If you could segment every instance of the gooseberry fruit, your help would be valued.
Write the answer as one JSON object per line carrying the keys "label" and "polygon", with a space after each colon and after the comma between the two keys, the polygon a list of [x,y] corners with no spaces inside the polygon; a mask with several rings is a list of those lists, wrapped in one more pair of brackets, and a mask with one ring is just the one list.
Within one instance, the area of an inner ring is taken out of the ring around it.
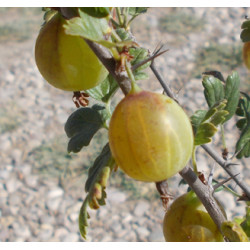
{"label": "gooseberry fruit", "polygon": [[171,177],[184,168],[190,158],[193,147],[193,132],[189,119],[181,107],[172,99],[164,95],[147,91],[131,91],[116,107],[110,121],[109,134],[110,149],[115,160],[119,167],[129,176],[137,180],[149,182],[159,182]]}
{"label": "gooseberry fruit", "polygon": [[36,41],[35,50],[35,58],[37,66],[42,76],[52,85],[57,88],[68,91],[77,91],[86,90],[94,87],[103,81],[106,77],[108,73],[106,69],[102,64],[94,53],[89,47],[88,45],[81,37],[73,36],[66,34],[63,26],[66,22],[59,12],[57,13],[42,27]]}
{"label": "gooseberry fruit", "polygon": [[[203,205],[197,197],[193,191],[185,194],[176,199],[171,205],[165,215],[163,223],[163,233],[166,241],[171,242],[219,242],[224,241],[222,235],[214,222],[208,213]],[[225,212],[219,202],[216,200],[219,206],[226,217]]]}
{"label": "gooseberry fruit", "polygon": [[250,42],[245,42],[243,46],[243,59],[244,63],[249,70],[250,70]]}

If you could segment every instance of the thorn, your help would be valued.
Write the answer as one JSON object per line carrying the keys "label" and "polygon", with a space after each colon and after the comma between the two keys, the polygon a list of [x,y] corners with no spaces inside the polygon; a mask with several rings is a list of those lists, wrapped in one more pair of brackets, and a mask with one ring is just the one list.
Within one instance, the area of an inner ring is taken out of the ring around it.
{"label": "thorn", "polygon": [[139,67],[145,64],[150,61],[152,61],[157,57],[163,54],[169,50],[170,49],[167,49],[157,54],[154,54],[141,62],[135,65],[133,65],[131,69],[133,70],[131,71],[134,71]]}
{"label": "thorn", "polygon": [[208,177],[208,184],[211,188],[212,187],[212,183],[214,172],[214,166],[212,166],[210,173]]}
{"label": "thorn", "polygon": [[229,178],[221,182],[220,182],[213,186],[214,191],[221,186],[222,186],[227,182],[233,179],[241,173],[239,173],[233,176],[234,177],[229,177]]}

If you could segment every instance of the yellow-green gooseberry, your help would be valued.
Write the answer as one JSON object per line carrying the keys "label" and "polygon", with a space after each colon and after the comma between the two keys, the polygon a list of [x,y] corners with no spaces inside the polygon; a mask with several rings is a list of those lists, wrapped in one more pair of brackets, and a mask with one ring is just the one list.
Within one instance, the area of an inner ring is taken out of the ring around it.
{"label": "yellow-green gooseberry", "polygon": [[112,154],[119,167],[129,176],[139,181],[154,182],[158,182],[171,177],[184,168],[190,158],[193,147],[193,133],[191,124],[188,117],[180,106],[172,99],[164,95],[147,91],[137,90],[129,93],[117,106],[110,120],[109,135],[109,141]]}
{"label": "yellow-green gooseberry", "polygon": [[108,72],[88,45],[81,37],[73,36],[66,34],[63,26],[66,22],[60,13],[56,13],[41,29],[36,41],[35,50],[35,58],[38,69],[47,82],[57,88],[68,91],[77,91],[86,90],[94,87],[103,81],[107,77]]}
{"label": "yellow-green gooseberry", "polygon": [[[179,197],[172,203],[170,207],[167,211],[164,218],[163,225],[163,233],[166,241],[171,242],[219,242],[224,241],[222,235],[214,222],[208,213],[203,205],[197,197],[193,191],[192,191]],[[222,211],[226,217],[225,212],[220,203],[216,200]]]}

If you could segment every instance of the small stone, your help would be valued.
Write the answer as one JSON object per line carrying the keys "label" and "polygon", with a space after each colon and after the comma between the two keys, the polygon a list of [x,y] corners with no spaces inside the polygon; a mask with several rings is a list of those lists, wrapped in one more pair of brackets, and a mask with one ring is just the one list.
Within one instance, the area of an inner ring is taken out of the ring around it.
{"label": "small stone", "polygon": [[112,242],[113,240],[112,236],[108,235],[104,235],[104,237],[100,240],[103,242]]}
{"label": "small stone", "polygon": [[139,217],[143,216],[146,211],[149,210],[150,206],[148,202],[144,201],[139,201],[135,208],[134,213],[135,215]]}
{"label": "small stone", "polygon": [[69,217],[72,222],[76,222],[77,221],[79,216],[79,212],[77,213],[73,213],[69,215]]}
{"label": "small stone", "polygon": [[56,229],[54,235],[54,237],[60,240],[61,242],[69,233],[69,231],[65,228],[61,228],[63,227]]}
{"label": "small stone", "polygon": [[149,240],[151,242],[162,242],[166,241],[164,239],[163,233],[163,229],[162,228],[158,228],[160,229],[152,230],[154,231],[150,233]]}
{"label": "small stone", "polygon": [[55,224],[55,216],[51,215],[53,216],[51,216],[47,214],[44,215],[39,218],[39,222],[42,224],[48,224],[50,225]]}
{"label": "small stone", "polygon": [[27,164],[23,164],[25,165],[20,165],[18,166],[18,170],[25,176],[26,176],[30,175],[31,171],[31,166]]}
{"label": "small stone", "polygon": [[26,225],[22,225],[18,224],[14,226],[14,232],[17,237],[20,237],[26,239],[30,237],[31,235],[31,233],[29,227]]}
{"label": "small stone", "polygon": [[48,198],[53,199],[59,197],[60,197],[64,194],[64,190],[58,187],[56,188],[55,188],[52,190],[48,192]]}
{"label": "small stone", "polygon": [[9,231],[6,229],[2,230],[0,230],[0,243],[1,241],[4,242],[9,238]]}
{"label": "small stone", "polygon": [[6,187],[8,192],[11,193],[12,193],[18,190],[22,185],[22,183],[20,181],[13,178],[10,178],[6,183]]}
{"label": "small stone", "polygon": [[116,222],[112,223],[110,227],[112,230],[112,231],[116,233],[116,232],[120,232],[122,229],[122,227],[120,223],[119,222]]}
{"label": "small stone", "polygon": [[127,214],[124,218],[123,216],[122,222],[123,224],[127,224],[131,221],[133,220],[133,216],[131,214]]}
{"label": "small stone", "polygon": [[22,151],[18,149],[13,149],[11,153],[11,156],[13,160],[15,162],[15,166],[16,165],[20,164],[22,156]]}
{"label": "small stone", "polygon": [[75,233],[69,233],[63,240],[63,242],[78,242],[79,240],[79,235]]}
{"label": "small stone", "polygon": [[0,172],[0,179],[4,179],[5,180],[9,179],[9,177],[11,173],[11,172],[6,169],[1,169]]}
{"label": "small stone", "polygon": [[20,208],[20,205],[15,205],[17,206],[10,206],[9,210],[11,213],[11,214],[15,215],[19,212]]}
{"label": "small stone", "polygon": [[37,176],[32,175],[29,175],[25,176],[25,182],[28,187],[33,188],[38,188],[38,183],[39,177]]}
{"label": "small stone", "polygon": [[137,233],[140,239],[144,239],[143,240],[150,235],[150,232],[147,228],[143,227],[138,227],[136,230]]}
{"label": "small stone", "polygon": [[5,227],[6,228],[8,228],[15,220],[16,219],[12,216],[4,216],[6,217],[2,217],[0,221],[1,221],[1,225]]}
{"label": "small stone", "polygon": [[41,241],[46,241],[50,239],[53,235],[54,230],[53,226],[52,226],[48,224],[42,224],[41,227],[41,229],[39,233],[39,237]]}
{"label": "small stone", "polygon": [[9,195],[9,197],[8,201],[10,205],[11,206],[21,204],[21,199],[22,201],[20,194],[16,193],[13,193]]}
{"label": "small stone", "polygon": [[9,138],[7,137],[3,137],[5,138],[1,138],[0,150],[7,151],[11,148],[11,142]]}
{"label": "small stone", "polygon": [[55,199],[51,199],[47,201],[46,200],[46,204],[49,210],[53,211],[57,211],[59,209],[60,201],[61,203],[61,198],[57,198]]}
{"label": "small stone", "polygon": [[15,76],[12,72],[8,71],[7,71],[5,75],[5,80],[10,83],[11,83],[15,80]]}
{"label": "small stone", "polygon": [[125,193],[114,189],[109,190],[107,191],[109,199],[108,198],[107,202],[112,203],[121,203],[125,201],[126,201],[127,197]]}

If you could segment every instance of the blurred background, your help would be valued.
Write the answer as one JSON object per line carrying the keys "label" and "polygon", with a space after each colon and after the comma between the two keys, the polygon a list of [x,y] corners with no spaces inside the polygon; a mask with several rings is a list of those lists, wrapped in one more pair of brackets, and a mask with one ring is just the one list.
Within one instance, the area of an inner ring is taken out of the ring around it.
{"label": "blurred background", "polygon": [[[68,117],[76,108],[72,100],[72,93],[59,90],[47,84],[38,71],[34,59],[34,45],[43,20],[43,13],[40,8],[11,8],[0,8],[0,163],[0,241],[83,241],[78,231],[78,214],[85,195],[84,187],[88,169],[107,141],[107,132],[100,130],[88,147],[77,154],[67,154],[67,144],[68,140],[64,131],[64,125]],[[225,78],[234,70],[238,71],[241,79],[241,90],[250,93],[250,77],[242,62],[242,44],[240,40],[241,24],[244,20],[244,16],[250,14],[250,8],[150,8],[147,13],[137,18],[132,26],[132,30],[139,44],[153,52],[160,42],[170,50],[162,56],[156,59],[157,68],[176,93],[181,103],[190,116],[197,109],[206,108],[201,81],[201,72],[215,69],[221,71]],[[112,174],[107,189],[107,205],[96,211],[89,210],[90,216],[88,232],[88,241],[164,241],[162,230],[162,222],[164,215],[164,210],[154,184],[137,182],[127,177],[119,170]],[[229,219],[244,214],[244,205],[227,192],[222,191],[217,194],[218,198],[226,208]],[[206,176],[212,167],[215,167],[215,176],[218,181],[227,177],[219,166],[201,150],[198,150],[198,167]],[[234,147],[239,135],[234,125],[236,120],[232,119],[226,126],[226,139],[230,154],[234,152]],[[169,192],[176,197],[188,190],[186,185],[177,186],[181,180],[178,175],[169,180]],[[148,68],[149,79],[139,82],[141,87],[154,91],[161,91],[160,85]],[[250,184],[249,172],[246,160],[242,160],[237,168],[246,182]],[[220,139],[217,134],[212,145],[220,151]],[[231,187],[239,191],[233,182],[230,182]],[[116,100],[121,97],[121,91],[116,94]]]}

